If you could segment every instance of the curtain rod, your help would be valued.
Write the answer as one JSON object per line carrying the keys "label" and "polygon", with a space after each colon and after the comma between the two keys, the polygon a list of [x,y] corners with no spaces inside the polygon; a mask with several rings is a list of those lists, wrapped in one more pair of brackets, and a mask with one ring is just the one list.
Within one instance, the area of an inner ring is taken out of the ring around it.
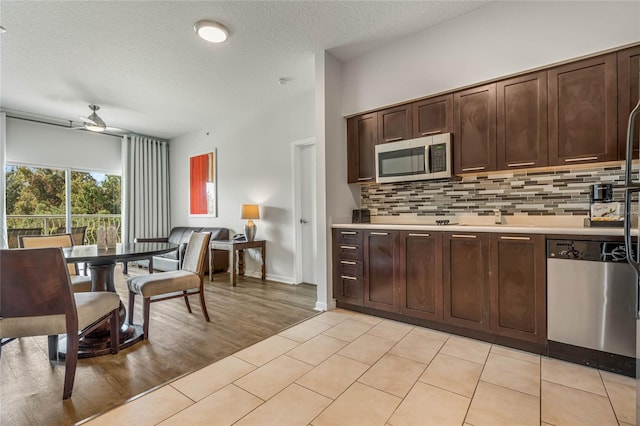
{"label": "curtain rod", "polygon": [[[69,121],[69,125],[40,120],[37,119],[24,117],[13,115],[9,113],[5,113],[7,118],[11,118],[31,122],[61,127],[68,129],[73,129],[71,126],[72,121]],[[107,130],[103,132],[90,132],[96,134],[100,134],[118,137],[125,136],[121,134],[117,134],[109,133]],[[88,131],[87,129],[80,128],[77,130]]]}

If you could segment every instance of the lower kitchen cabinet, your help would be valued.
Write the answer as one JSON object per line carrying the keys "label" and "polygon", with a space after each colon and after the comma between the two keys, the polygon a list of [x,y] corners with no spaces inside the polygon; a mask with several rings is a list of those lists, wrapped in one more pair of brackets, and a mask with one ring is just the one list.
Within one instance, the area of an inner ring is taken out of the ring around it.
{"label": "lower kitchen cabinet", "polygon": [[491,266],[492,276],[490,281],[491,331],[499,335],[543,344],[546,340],[546,274],[545,237],[541,235],[513,235],[493,234],[491,240]]}
{"label": "lower kitchen cabinet", "polygon": [[334,234],[334,295],[339,305],[374,313],[403,321],[425,324],[431,327],[535,351],[541,350],[546,342],[546,272],[545,235],[519,234],[382,230],[353,230],[335,229]]}
{"label": "lower kitchen cabinet", "polygon": [[488,331],[490,322],[489,273],[490,234],[480,233],[452,233],[446,232],[443,236],[443,248],[444,272],[443,276],[444,290],[444,319],[445,323],[476,330]]}
{"label": "lower kitchen cabinet", "polygon": [[396,288],[397,254],[397,243],[398,231],[364,231],[364,306],[391,312],[397,311],[398,299],[398,293]]}
{"label": "lower kitchen cabinet", "polygon": [[443,317],[442,255],[442,232],[402,231],[399,237],[400,248],[398,277],[399,287],[399,312],[406,315],[429,320],[442,321]]}
{"label": "lower kitchen cabinet", "polygon": [[333,234],[333,294],[337,301],[354,305],[363,306],[363,230],[334,229]]}

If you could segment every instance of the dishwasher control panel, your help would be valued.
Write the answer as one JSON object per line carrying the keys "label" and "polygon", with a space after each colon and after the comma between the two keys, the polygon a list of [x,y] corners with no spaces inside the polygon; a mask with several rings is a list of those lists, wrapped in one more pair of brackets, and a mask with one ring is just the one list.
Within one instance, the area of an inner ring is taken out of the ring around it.
{"label": "dishwasher control panel", "polygon": [[624,242],[609,241],[577,240],[547,240],[547,258],[553,258],[592,261],[617,262],[626,262],[626,255]]}

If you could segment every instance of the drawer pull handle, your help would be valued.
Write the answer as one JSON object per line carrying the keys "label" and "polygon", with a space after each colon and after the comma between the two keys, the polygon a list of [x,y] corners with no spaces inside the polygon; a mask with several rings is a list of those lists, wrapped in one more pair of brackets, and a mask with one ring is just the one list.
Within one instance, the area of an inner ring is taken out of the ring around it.
{"label": "drawer pull handle", "polygon": [[523,240],[528,241],[532,238],[528,237],[524,237],[510,236],[501,236],[500,239],[505,240]]}
{"label": "drawer pull handle", "polygon": [[357,281],[357,278],[349,276],[343,275],[341,275],[341,278],[344,279]]}
{"label": "drawer pull handle", "polygon": [[353,246],[347,246],[343,245],[339,247],[342,249],[353,250],[357,250],[357,247]]}
{"label": "drawer pull handle", "polygon": [[391,142],[401,140],[404,138],[402,137],[396,137],[392,138],[385,138],[384,141],[387,142]]}
{"label": "drawer pull handle", "polygon": [[432,135],[442,133],[442,130],[434,130],[436,131],[421,132],[421,135],[425,136],[428,135]]}
{"label": "drawer pull handle", "polygon": [[372,177],[361,177],[363,178],[358,178],[358,181],[363,181],[371,180],[375,179]]}
{"label": "drawer pull handle", "polygon": [[476,235],[462,234],[453,234],[452,237],[455,238],[461,238],[474,239],[478,237]]}
{"label": "drawer pull handle", "polygon": [[382,236],[386,236],[390,234],[386,232],[371,232],[370,235]]}
{"label": "drawer pull handle", "polygon": [[574,162],[587,161],[596,160],[599,158],[595,156],[592,157],[587,157],[575,158],[565,159],[565,162]]}
{"label": "drawer pull handle", "polygon": [[352,261],[341,260],[341,264],[350,265],[356,265],[356,262]]}
{"label": "drawer pull handle", "polygon": [[430,235],[431,234],[413,233],[409,233],[408,236],[413,237],[429,237]]}
{"label": "drawer pull handle", "polygon": [[530,166],[535,164],[535,162],[524,162],[520,163],[512,163],[506,165],[509,167],[517,167]]}
{"label": "drawer pull handle", "polygon": [[341,235],[355,235],[358,234],[354,231],[341,231]]}
{"label": "drawer pull handle", "polygon": [[479,167],[463,168],[462,170],[463,172],[472,171],[480,171],[485,169],[485,167],[483,166]]}

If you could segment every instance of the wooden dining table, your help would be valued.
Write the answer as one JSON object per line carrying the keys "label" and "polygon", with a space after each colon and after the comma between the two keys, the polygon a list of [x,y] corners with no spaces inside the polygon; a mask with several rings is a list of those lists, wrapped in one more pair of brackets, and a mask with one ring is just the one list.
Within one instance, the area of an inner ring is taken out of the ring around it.
{"label": "wooden dining table", "polygon": [[[118,262],[126,262],[138,260],[148,260],[155,256],[177,250],[178,244],[155,242],[151,243],[123,243],[111,248],[105,248],[94,245],[78,245],[62,249],[67,263],[84,262],[89,270],[92,282],[91,291],[107,291],[116,292],[115,285],[115,267]],[[79,349],[79,358],[86,358],[110,353],[110,345],[109,326],[100,328],[81,339]],[[126,323],[126,309],[121,299],[119,316],[120,320],[120,349],[128,347],[142,340],[143,334],[141,325],[130,324]],[[64,356],[66,349],[65,341],[60,341],[60,355]],[[151,267],[149,273],[153,272]]]}

